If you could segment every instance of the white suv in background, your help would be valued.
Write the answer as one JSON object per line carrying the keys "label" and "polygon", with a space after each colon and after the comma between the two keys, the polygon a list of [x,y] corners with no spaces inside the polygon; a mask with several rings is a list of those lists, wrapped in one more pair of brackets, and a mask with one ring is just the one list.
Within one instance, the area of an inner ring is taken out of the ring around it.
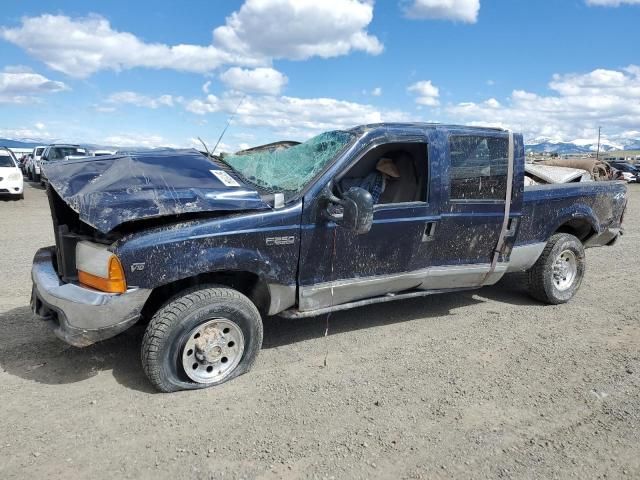
{"label": "white suv in background", "polygon": [[16,159],[14,155],[9,149],[0,146],[0,195],[3,196],[9,195],[14,198],[23,199],[23,176]]}
{"label": "white suv in background", "polygon": [[26,174],[29,180],[40,182],[40,165],[41,157],[43,153],[47,146],[36,146],[30,155],[29,159],[26,164]]}
{"label": "white suv in background", "polygon": [[[53,144],[48,146],[42,154],[40,161],[40,165],[45,164],[49,162],[70,160],[80,158],[85,158],[90,156],[89,152],[86,148],[73,144]],[[41,168],[39,178],[40,183],[44,186],[47,182],[46,173]]]}

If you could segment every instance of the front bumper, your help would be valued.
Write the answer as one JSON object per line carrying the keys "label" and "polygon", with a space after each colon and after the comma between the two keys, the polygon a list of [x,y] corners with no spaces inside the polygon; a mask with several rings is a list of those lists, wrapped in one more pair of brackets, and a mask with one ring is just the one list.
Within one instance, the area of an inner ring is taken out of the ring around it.
{"label": "front bumper", "polygon": [[6,195],[9,194],[15,195],[19,195],[23,193],[23,188],[24,184],[21,176],[18,180],[10,180],[7,178],[0,180],[0,194]]}
{"label": "front bumper", "polygon": [[33,283],[31,305],[33,312],[42,319],[50,322],[57,337],[74,346],[84,347],[119,334],[138,321],[142,309],[151,292],[149,289],[131,288],[123,294],[113,294],[101,292],[71,283],[64,283],[58,276],[53,263],[55,255],[53,247],[39,249],[34,258],[32,269],[32,279]]}

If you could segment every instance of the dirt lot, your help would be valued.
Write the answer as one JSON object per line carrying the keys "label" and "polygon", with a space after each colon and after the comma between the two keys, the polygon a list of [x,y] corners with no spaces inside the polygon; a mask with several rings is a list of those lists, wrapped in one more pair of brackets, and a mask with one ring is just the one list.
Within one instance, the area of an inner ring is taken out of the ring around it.
{"label": "dirt lot", "polygon": [[578,296],[568,305],[553,307],[534,303],[510,281],[472,293],[452,294],[364,308],[331,316],[329,337],[324,338],[325,318],[302,320],[267,319],[264,347],[254,371],[218,389],[165,395],[153,393],[142,372],[139,360],[140,329],[86,349],[76,349],[57,340],[45,325],[33,319],[28,306],[30,260],[38,247],[54,243],[44,191],[28,185],[23,202],[0,201],[0,270],[4,278],[0,294],[0,478],[269,478],[292,477],[321,478],[524,478],[577,477],[640,478],[640,186],[633,185],[626,220],[627,235],[616,246],[587,251],[588,273]]}

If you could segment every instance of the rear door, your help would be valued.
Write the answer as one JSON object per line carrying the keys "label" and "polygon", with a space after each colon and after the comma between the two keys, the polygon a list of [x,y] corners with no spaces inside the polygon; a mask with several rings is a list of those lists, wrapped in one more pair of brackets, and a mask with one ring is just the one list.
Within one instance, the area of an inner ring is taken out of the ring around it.
{"label": "rear door", "polygon": [[506,204],[510,136],[508,132],[497,130],[462,129],[458,130],[440,131],[443,136],[440,142],[447,154],[448,161],[443,167],[440,209],[440,220],[433,237],[434,248],[431,255],[431,262],[434,267],[443,266],[443,273],[432,287],[439,288],[472,287],[496,282],[506,270],[509,254],[515,235],[520,214],[520,191],[512,193],[511,200],[515,198],[519,201],[510,204],[510,218],[506,235],[506,248],[492,274],[488,276],[503,224]]}

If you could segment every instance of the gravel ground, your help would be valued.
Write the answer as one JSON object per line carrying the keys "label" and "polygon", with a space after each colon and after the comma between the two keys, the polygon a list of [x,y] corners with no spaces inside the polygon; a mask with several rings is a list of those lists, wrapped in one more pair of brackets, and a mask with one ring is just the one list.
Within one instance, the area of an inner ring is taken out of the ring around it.
{"label": "gravel ground", "polygon": [[46,326],[33,319],[28,306],[30,262],[37,247],[53,243],[45,192],[29,184],[23,201],[0,201],[0,270],[5,278],[0,295],[0,478],[271,478],[564,478],[640,478],[640,321],[638,287],[640,276],[640,186],[631,185],[625,237],[614,247],[588,250],[586,278],[576,298],[568,305],[546,307],[531,300],[511,280],[471,293],[450,294],[373,306],[332,315],[329,336],[324,338],[325,318],[301,320],[267,319],[264,348],[253,371],[220,388],[166,395],[153,393],[141,370],[139,358],[140,328],[84,350],[71,347],[56,339]]}

